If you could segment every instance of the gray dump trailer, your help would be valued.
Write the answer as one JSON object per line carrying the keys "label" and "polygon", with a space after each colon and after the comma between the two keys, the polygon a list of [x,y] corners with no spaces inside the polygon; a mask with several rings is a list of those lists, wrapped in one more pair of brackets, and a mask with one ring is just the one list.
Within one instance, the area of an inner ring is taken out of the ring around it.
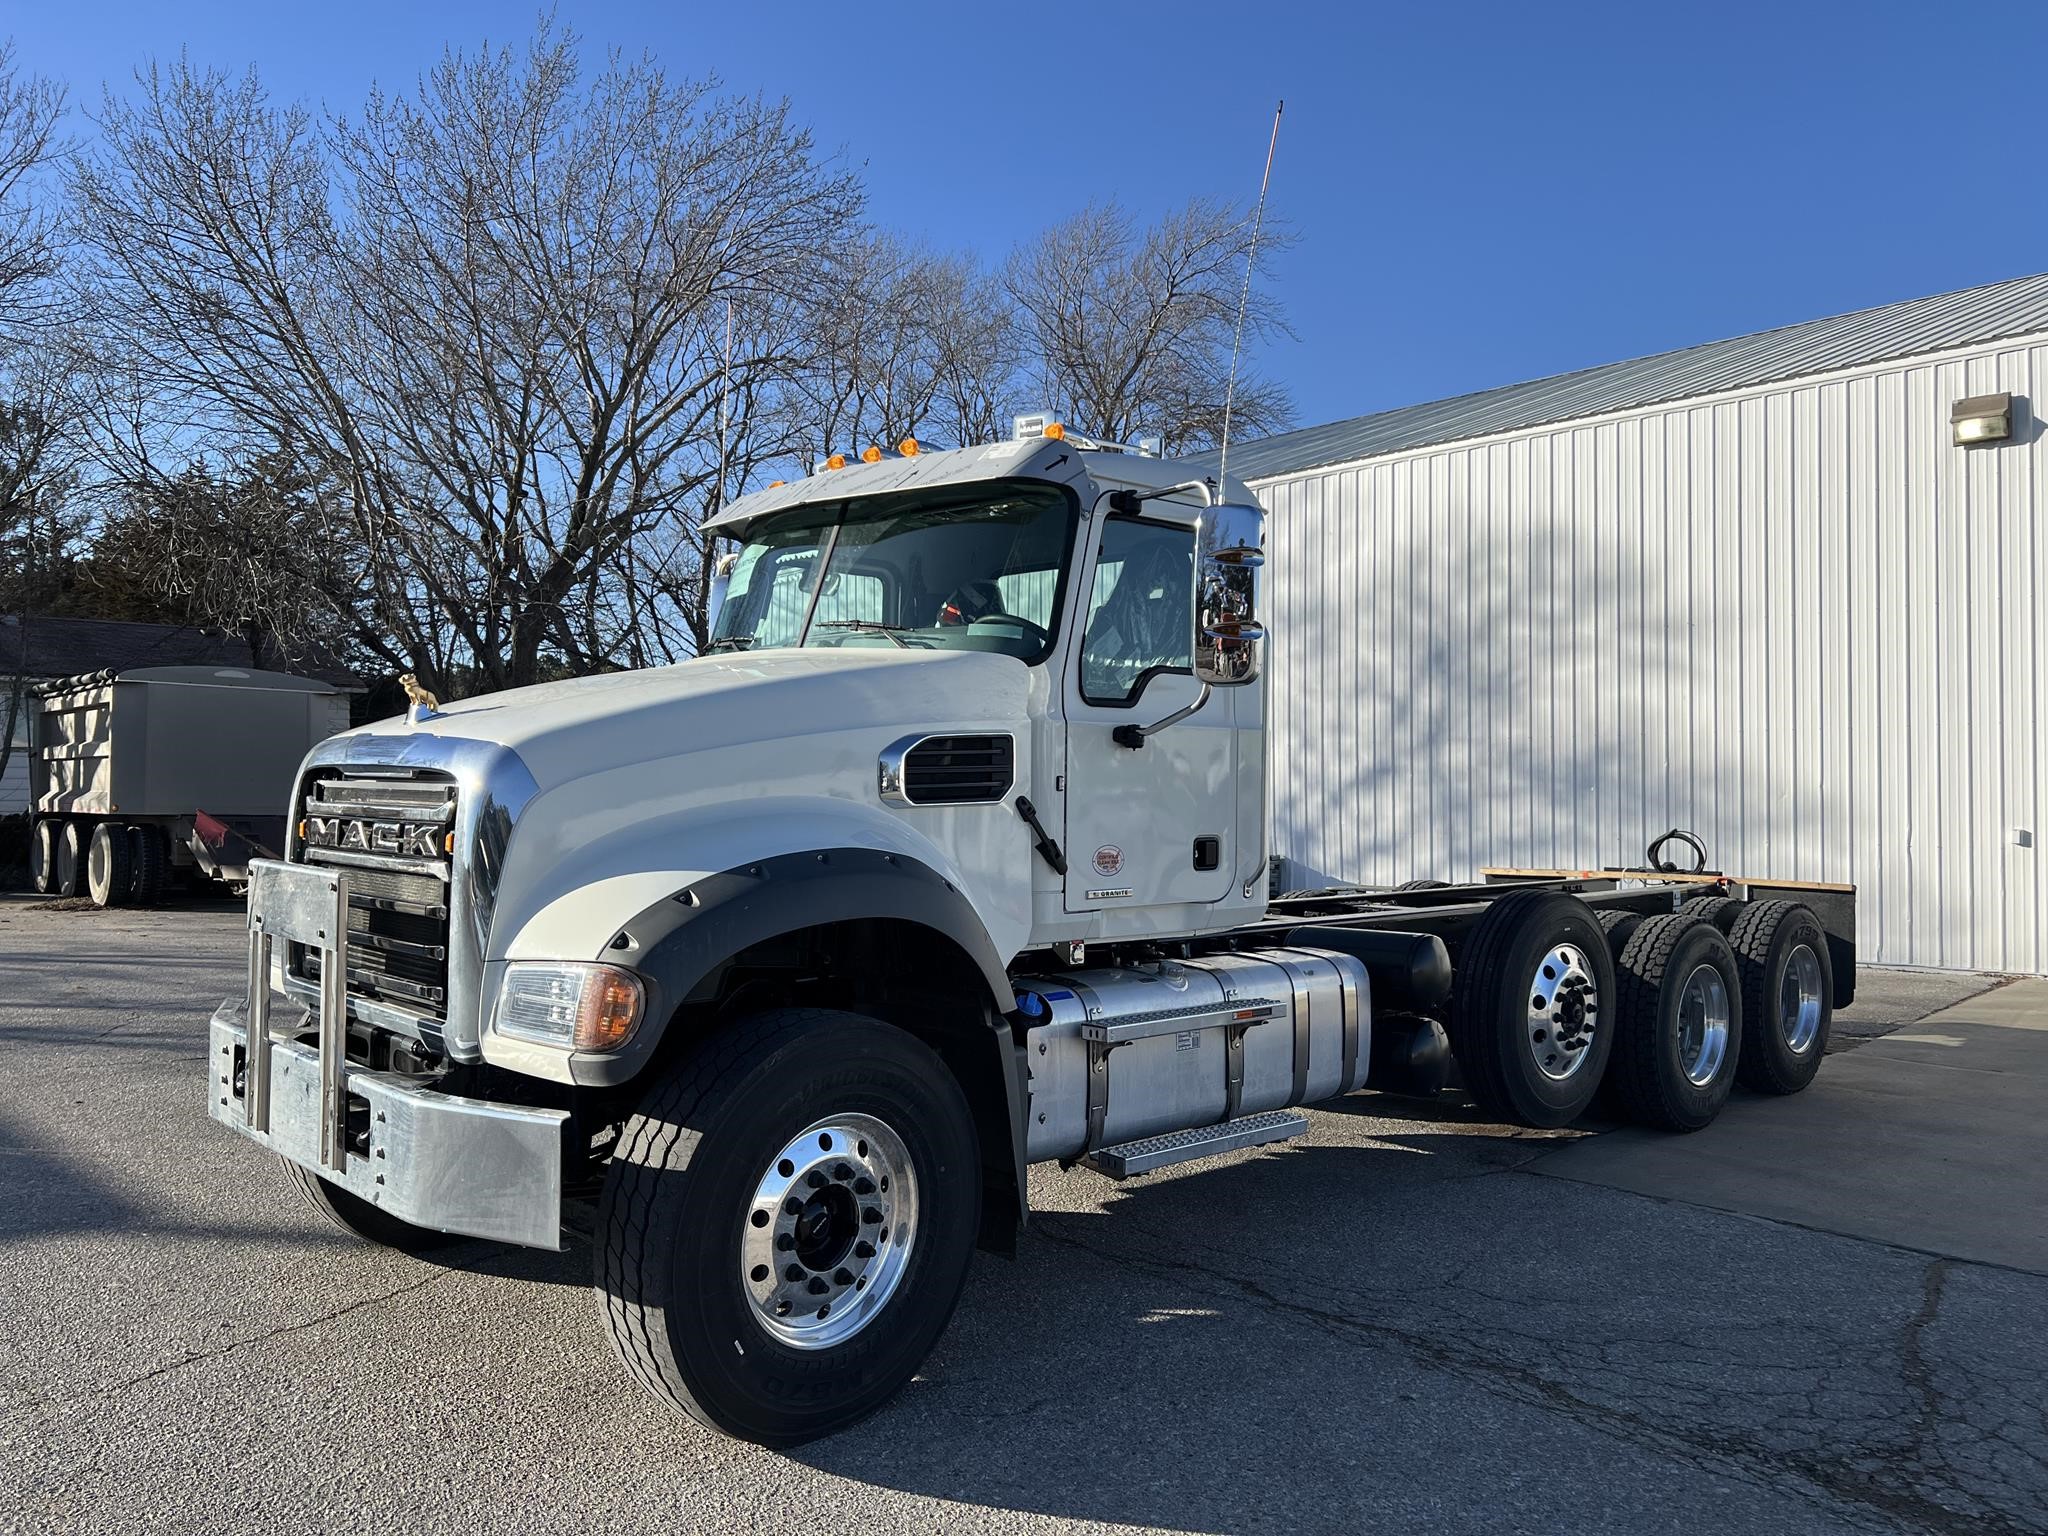
{"label": "gray dump trailer", "polygon": [[279,784],[289,784],[311,746],[349,727],[347,695],[319,680],[262,670],[192,666],[161,666],[92,674],[43,685],[30,721],[31,866],[36,890],[58,896],[88,895],[101,906],[154,902],[172,885],[210,878],[237,888],[246,885],[248,860],[283,849],[285,828]]}

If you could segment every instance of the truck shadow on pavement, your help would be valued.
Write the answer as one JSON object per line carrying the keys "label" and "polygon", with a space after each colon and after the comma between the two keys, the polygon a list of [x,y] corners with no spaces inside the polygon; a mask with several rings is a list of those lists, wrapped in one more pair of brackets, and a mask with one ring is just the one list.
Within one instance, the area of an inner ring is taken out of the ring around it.
{"label": "truck shadow on pavement", "polygon": [[[1304,1146],[1115,1190],[1103,1211],[1048,1211],[1034,1218],[1016,1261],[978,1259],[955,1322],[915,1383],[870,1422],[792,1453],[803,1465],[908,1493],[1056,1516],[1199,1530],[1352,1529],[1398,1517],[1457,1529],[1526,1522],[1537,1528],[1640,1531],[1678,1508],[1715,1508],[1721,1529],[1894,1520],[1939,1531],[2031,1531],[2048,1511],[2043,1349],[1995,1380],[1940,1358],[1925,1257],[1582,1188],[1560,1197],[1550,1181],[1515,1175],[1512,1165],[1552,1144],[1408,1127],[1375,1146]],[[1939,1391],[1943,1421],[1979,1435],[2008,1417],[2017,1457],[2004,1475],[1953,1457],[1925,1409]],[[2021,1311],[2048,1322],[2048,1283],[2021,1276]],[[1834,1285],[1841,1305],[1816,1313],[1813,1288]],[[1615,1489],[1605,1509],[1580,1496]]]}

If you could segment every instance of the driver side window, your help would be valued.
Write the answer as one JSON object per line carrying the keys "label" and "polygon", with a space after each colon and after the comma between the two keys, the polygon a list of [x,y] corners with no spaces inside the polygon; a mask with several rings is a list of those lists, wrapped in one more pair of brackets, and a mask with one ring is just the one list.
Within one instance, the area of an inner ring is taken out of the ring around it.
{"label": "driver side window", "polygon": [[1190,527],[1118,517],[1105,524],[1091,586],[1081,663],[1081,695],[1090,703],[1118,705],[1133,702],[1154,670],[1192,672],[1194,531]]}

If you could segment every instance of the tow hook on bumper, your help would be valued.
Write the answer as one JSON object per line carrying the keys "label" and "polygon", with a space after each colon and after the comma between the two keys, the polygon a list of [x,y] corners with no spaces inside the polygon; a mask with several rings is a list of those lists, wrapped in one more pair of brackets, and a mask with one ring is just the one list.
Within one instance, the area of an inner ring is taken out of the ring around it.
{"label": "tow hook on bumper", "polygon": [[[258,860],[251,864],[249,1004],[230,998],[215,1011],[210,1026],[208,1109],[213,1118],[400,1219],[422,1227],[549,1249],[560,1249],[564,1111],[506,1105],[423,1089],[402,1078],[351,1066],[345,1061],[345,1001],[338,983],[345,974],[346,878],[327,870]],[[276,1035],[270,1023],[269,952],[273,940],[290,940],[321,949],[323,985],[318,1048]]]}

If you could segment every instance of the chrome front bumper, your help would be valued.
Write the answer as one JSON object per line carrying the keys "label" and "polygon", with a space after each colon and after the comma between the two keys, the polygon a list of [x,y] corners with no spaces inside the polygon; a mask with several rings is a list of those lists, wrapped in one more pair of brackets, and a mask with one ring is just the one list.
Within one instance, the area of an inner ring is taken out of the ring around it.
{"label": "chrome front bumper", "polygon": [[[565,1112],[506,1105],[421,1089],[406,1079],[346,1063],[344,996],[347,875],[330,869],[255,860],[251,865],[249,1003],[230,998],[215,1011],[210,1024],[209,1111],[212,1117],[401,1220],[421,1227],[551,1249],[561,1247],[561,1208]],[[270,948],[287,939],[325,950],[317,1048],[275,1035],[271,1023]]]}

